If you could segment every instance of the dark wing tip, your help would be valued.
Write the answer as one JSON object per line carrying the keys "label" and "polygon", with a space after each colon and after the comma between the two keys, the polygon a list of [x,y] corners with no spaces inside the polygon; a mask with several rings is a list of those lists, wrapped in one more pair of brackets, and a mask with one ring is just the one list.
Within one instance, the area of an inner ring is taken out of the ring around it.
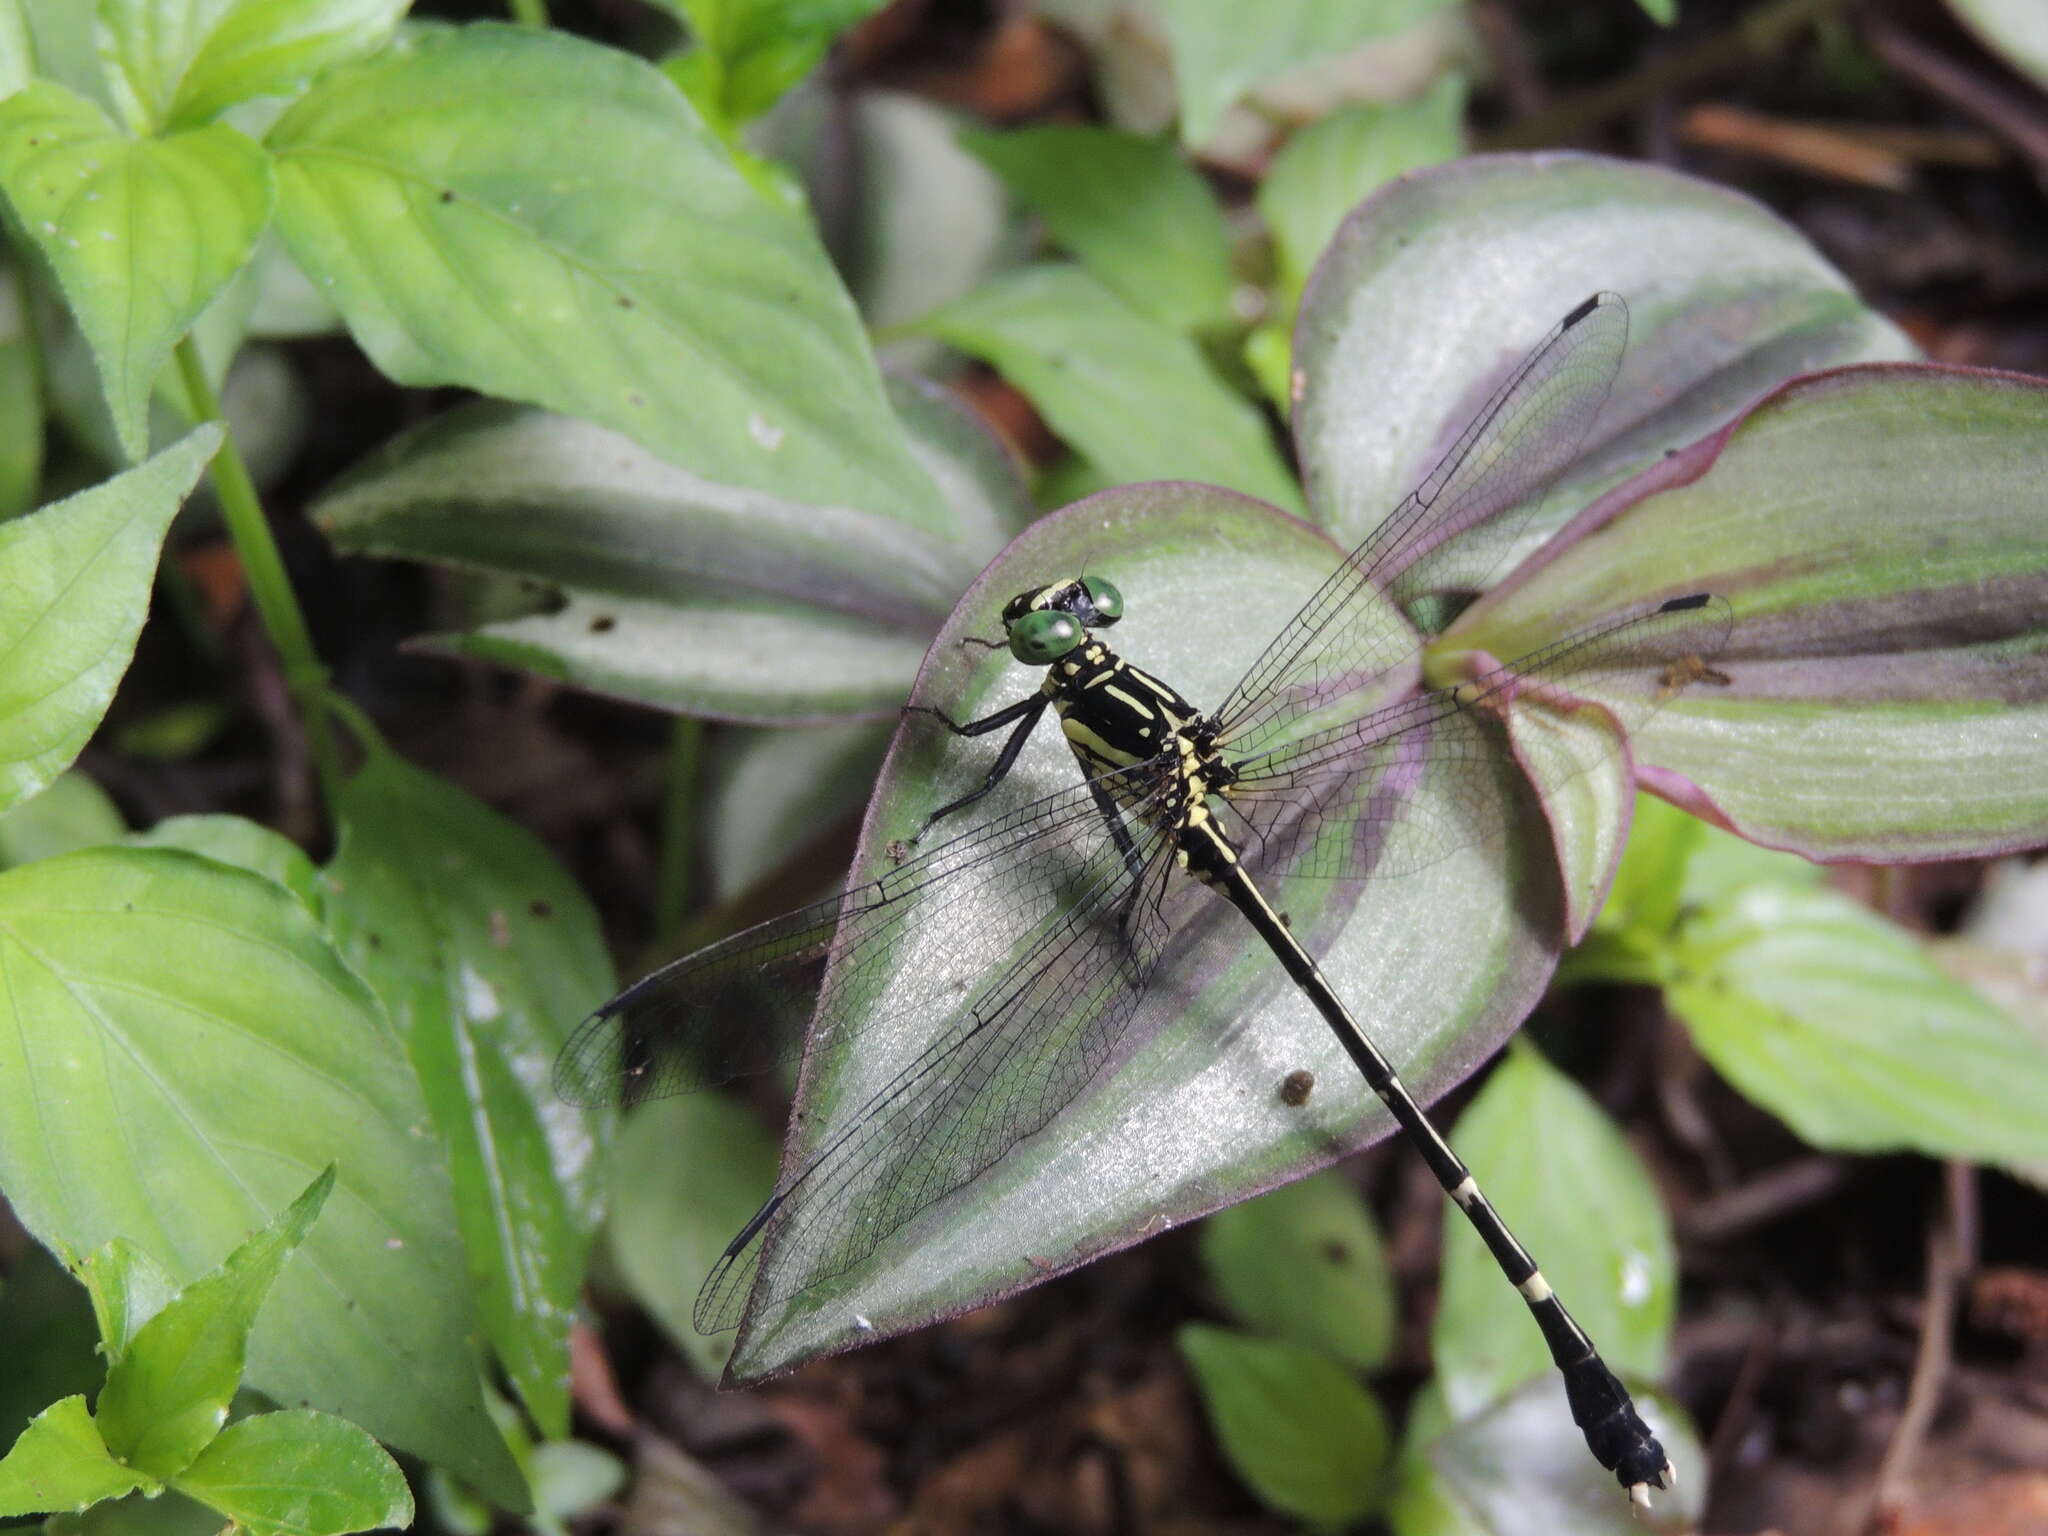
{"label": "dark wing tip", "polygon": [[1585,299],[1564,317],[1559,329],[1569,330],[1583,320],[1595,310],[1607,296],[1604,292],[1596,292]]}
{"label": "dark wing tip", "polygon": [[1671,613],[1697,610],[1705,607],[1713,600],[1710,593],[1697,593],[1682,597],[1671,599],[1662,604],[1657,611],[1661,613]]}

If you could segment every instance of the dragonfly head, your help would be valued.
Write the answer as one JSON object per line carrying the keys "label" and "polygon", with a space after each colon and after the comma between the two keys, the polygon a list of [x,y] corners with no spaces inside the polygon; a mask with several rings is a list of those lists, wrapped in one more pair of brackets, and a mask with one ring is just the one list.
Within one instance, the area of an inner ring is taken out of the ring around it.
{"label": "dragonfly head", "polygon": [[1028,665],[1048,666],[1082,644],[1089,630],[1111,626],[1123,616],[1123,599],[1117,588],[1102,577],[1091,576],[1063,581],[1019,594],[1004,607],[1003,618],[1013,656]]}

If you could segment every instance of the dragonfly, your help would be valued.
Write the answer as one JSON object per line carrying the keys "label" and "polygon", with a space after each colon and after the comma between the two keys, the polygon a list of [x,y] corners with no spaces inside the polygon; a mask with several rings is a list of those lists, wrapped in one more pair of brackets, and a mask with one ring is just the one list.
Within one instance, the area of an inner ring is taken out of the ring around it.
{"label": "dragonfly", "polygon": [[[789,1156],[773,1192],[717,1260],[698,1296],[693,1321],[712,1334],[855,1269],[907,1223],[991,1169],[1022,1140],[1045,1131],[1107,1068],[1159,989],[1170,940],[1201,902],[1233,906],[1326,1025],[1519,1293],[1546,1342],[1591,1453],[1641,1507],[1677,1474],[1631,1397],[1292,927],[1280,896],[1295,879],[1349,881],[1362,894],[1499,834],[1514,811],[1497,787],[1518,708],[1597,713],[1577,765],[1583,772],[1682,689],[1729,678],[1712,665],[1730,639],[1731,610],[1714,594],[1677,591],[1457,684],[1383,701],[1386,679],[1421,649],[1416,629],[1387,615],[1482,588],[1553,482],[1576,459],[1609,395],[1627,342],[1627,307],[1617,295],[1599,292],[1573,308],[1506,377],[1422,483],[1351,553],[1209,714],[1110,648],[1103,635],[1125,615],[1125,597],[1103,574],[1063,575],[1013,597],[1001,614],[1013,660],[1045,672],[1039,688],[977,720],[913,704],[963,740],[1008,731],[979,785],[931,814],[882,875],[680,958],[619,994],[577,1029],[557,1062],[557,1091],[579,1105],[628,1105],[769,1070],[872,1029],[911,1030],[926,1043],[881,1089]],[[933,840],[1003,783],[1046,714],[1056,716],[1082,781]]]}

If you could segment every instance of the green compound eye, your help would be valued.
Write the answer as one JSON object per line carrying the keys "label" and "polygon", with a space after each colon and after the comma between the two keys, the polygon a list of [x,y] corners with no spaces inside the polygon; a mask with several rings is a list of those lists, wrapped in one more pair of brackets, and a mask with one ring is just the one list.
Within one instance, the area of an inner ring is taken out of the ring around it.
{"label": "green compound eye", "polygon": [[1099,577],[1085,577],[1081,583],[1096,612],[1099,622],[1105,626],[1116,623],[1123,615],[1124,608],[1122,594],[1113,584]]}
{"label": "green compound eye", "polygon": [[1070,614],[1056,610],[1036,610],[1023,615],[1010,626],[1009,641],[1013,655],[1020,661],[1030,665],[1048,665],[1081,644],[1085,632],[1081,623]]}

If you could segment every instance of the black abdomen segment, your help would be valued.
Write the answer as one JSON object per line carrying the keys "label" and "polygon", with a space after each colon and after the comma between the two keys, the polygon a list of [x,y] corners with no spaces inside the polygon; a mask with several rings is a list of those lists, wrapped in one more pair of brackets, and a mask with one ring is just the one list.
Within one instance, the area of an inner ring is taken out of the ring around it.
{"label": "black abdomen segment", "polygon": [[1474,1178],[1399,1079],[1395,1069],[1338,998],[1316,964],[1242,867],[1228,838],[1204,814],[1183,830],[1181,854],[1187,871],[1219,890],[1246,916],[1331,1029],[1364,1078],[1414,1144],[1435,1178],[1475,1228],[1502,1270],[1523,1297],[1563,1378],[1572,1413],[1597,1461],[1613,1473],[1635,1503],[1647,1507],[1649,1489],[1670,1487],[1676,1475],[1660,1443],[1638,1415],[1631,1397],[1547,1283],[1533,1259],[1479,1189]]}

